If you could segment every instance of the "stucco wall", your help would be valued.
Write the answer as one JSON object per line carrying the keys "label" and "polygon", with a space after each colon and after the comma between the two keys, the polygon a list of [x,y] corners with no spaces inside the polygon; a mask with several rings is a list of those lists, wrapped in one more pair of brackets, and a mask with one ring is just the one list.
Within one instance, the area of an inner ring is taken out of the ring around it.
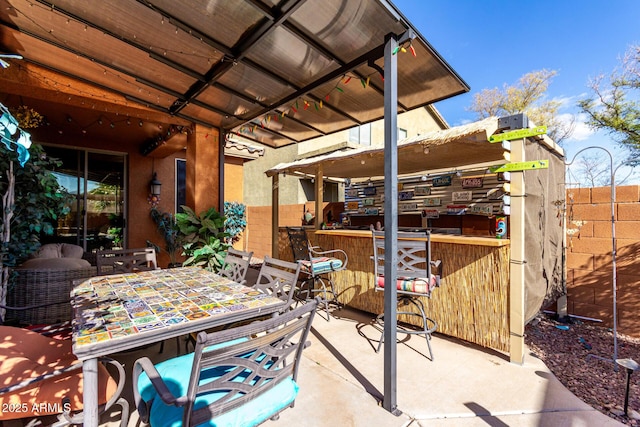
{"label": "stucco wall", "polygon": [[[249,206],[270,206],[272,197],[272,179],[266,176],[265,171],[282,162],[288,162],[295,158],[297,154],[297,146],[294,144],[276,149],[265,147],[265,152],[263,156],[258,159],[244,163],[244,196],[245,204]],[[298,178],[286,177],[281,176],[279,181],[280,189],[280,204],[287,204],[297,203],[298,197],[301,190],[300,181]]]}
{"label": "stucco wall", "polygon": [[[602,319],[605,325],[613,326],[613,248],[611,212],[611,194],[610,187],[567,189],[567,275],[568,309],[570,314]],[[640,338],[640,246],[640,186],[618,186],[615,191],[614,220],[617,252],[616,257],[616,268],[618,329],[621,333]]]}

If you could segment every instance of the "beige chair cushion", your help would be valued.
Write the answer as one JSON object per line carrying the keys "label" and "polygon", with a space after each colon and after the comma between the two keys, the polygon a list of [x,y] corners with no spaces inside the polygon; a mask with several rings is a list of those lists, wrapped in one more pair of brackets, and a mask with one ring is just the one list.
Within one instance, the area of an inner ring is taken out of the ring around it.
{"label": "beige chair cushion", "polygon": [[81,259],[84,252],[82,247],[76,245],[65,243],[53,243],[43,245],[31,255],[31,258],[70,258]]}
{"label": "beige chair cushion", "polygon": [[89,268],[91,265],[87,260],[74,258],[34,258],[26,261],[17,268],[20,269],[29,269],[52,270],[73,270]]}

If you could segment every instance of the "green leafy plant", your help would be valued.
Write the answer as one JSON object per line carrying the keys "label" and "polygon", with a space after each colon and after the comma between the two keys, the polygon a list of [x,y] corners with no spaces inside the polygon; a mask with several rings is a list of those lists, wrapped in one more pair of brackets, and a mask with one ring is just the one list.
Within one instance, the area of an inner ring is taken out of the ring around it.
{"label": "green leafy plant", "polygon": [[[13,175],[15,179],[15,198],[12,206],[2,206],[3,209],[11,209],[13,213],[10,222],[10,239],[4,251],[3,263],[8,266],[14,266],[18,265],[40,246],[40,235],[53,235],[58,219],[68,214],[74,197],[61,187],[52,172],[56,168],[60,166],[62,162],[48,156],[40,145],[33,144],[30,149],[31,159],[22,167],[13,167]],[[10,151],[4,151],[0,157],[0,170],[2,174],[0,181],[0,193],[4,195],[8,187],[7,175],[10,161],[17,165],[17,153]]]}
{"label": "green leafy plant", "polygon": [[[180,230],[177,224],[176,219],[173,215],[167,212],[160,212],[156,207],[152,207],[150,213],[152,218],[156,224],[158,230],[163,237],[165,242],[165,247],[170,259],[170,265],[172,266],[177,264],[177,260],[176,255],[181,246],[181,239]],[[147,242],[152,244],[159,253],[159,247],[151,242]]]}
{"label": "green leafy plant", "polygon": [[244,204],[237,202],[224,202],[225,216],[226,217],[225,224],[225,230],[229,235],[226,242],[232,244],[240,240],[240,236],[247,226],[246,215],[246,207]]}
{"label": "green leafy plant", "polygon": [[225,216],[220,214],[216,209],[212,207],[198,215],[190,208],[186,206],[182,206],[183,212],[174,214],[182,243],[183,253],[187,258],[182,264],[186,266],[194,265],[203,267],[211,271],[219,271],[222,266],[225,254],[229,246],[226,240],[230,235],[224,231]]}

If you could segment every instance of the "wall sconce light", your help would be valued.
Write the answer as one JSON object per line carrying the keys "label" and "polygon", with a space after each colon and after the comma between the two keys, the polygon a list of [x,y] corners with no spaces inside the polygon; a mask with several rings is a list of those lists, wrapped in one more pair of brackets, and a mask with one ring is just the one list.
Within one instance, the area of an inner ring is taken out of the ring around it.
{"label": "wall sconce light", "polygon": [[157,173],[154,172],[153,178],[150,182],[150,191],[149,202],[153,207],[157,206],[157,205],[160,200],[161,188],[162,184],[157,177]]}

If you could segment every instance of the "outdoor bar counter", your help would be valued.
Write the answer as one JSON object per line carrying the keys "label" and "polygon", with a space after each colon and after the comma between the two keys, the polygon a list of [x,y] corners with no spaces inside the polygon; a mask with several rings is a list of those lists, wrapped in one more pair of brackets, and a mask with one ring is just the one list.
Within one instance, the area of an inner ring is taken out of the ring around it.
{"label": "outdoor bar counter", "polygon": [[[431,234],[432,258],[443,260],[442,285],[433,291],[431,298],[423,298],[426,313],[438,323],[437,332],[502,351],[509,352],[509,318],[508,313],[510,241],[489,237]],[[349,306],[375,314],[383,313],[384,293],[374,291],[373,262],[371,258],[373,252],[371,232],[362,230],[316,230],[314,239],[324,250],[342,249],[349,255],[347,269],[332,275],[340,301]],[[416,317],[410,316],[400,320],[413,323]],[[310,237],[314,230],[308,230]]]}
{"label": "outdoor bar counter", "polygon": [[[394,141],[385,141],[385,147],[360,148],[311,157],[277,165],[265,172],[272,177],[272,254],[292,255],[281,229],[278,210],[279,175],[315,177],[315,211],[325,226],[332,223],[322,205],[325,179],[344,179],[344,211],[332,210],[331,219],[340,218],[339,224],[349,228],[325,230],[318,219],[313,230],[307,230],[310,239],[326,250],[342,249],[350,256],[346,271],[333,273],[340,300],[349,306],[376,314],[383,312],[384,294],[374,290],[370,225],[379,223],[388,211],[397,222],[398,228],[432,228],[432,257],[443,262],[442,283],[424,303],[429,316],[438,322],[437,332],[508,353],[511,362],[522,364],[526,353],[524,340],[525,326],[543,308],[557,302],[559,307],[564,307],[566,281],[563,256],[564,159],[563,150],[544,134],[546,128],[533,126],[523,114],[499,118],[488,118],[475,123],[407,138],[393,147]],[[504,215],[508,240],[495,238],[499,219]],[[388,151],[397,155],[397,173],[387,173],[390,166]],[[452,231],[456,234],[434,234]]]}

